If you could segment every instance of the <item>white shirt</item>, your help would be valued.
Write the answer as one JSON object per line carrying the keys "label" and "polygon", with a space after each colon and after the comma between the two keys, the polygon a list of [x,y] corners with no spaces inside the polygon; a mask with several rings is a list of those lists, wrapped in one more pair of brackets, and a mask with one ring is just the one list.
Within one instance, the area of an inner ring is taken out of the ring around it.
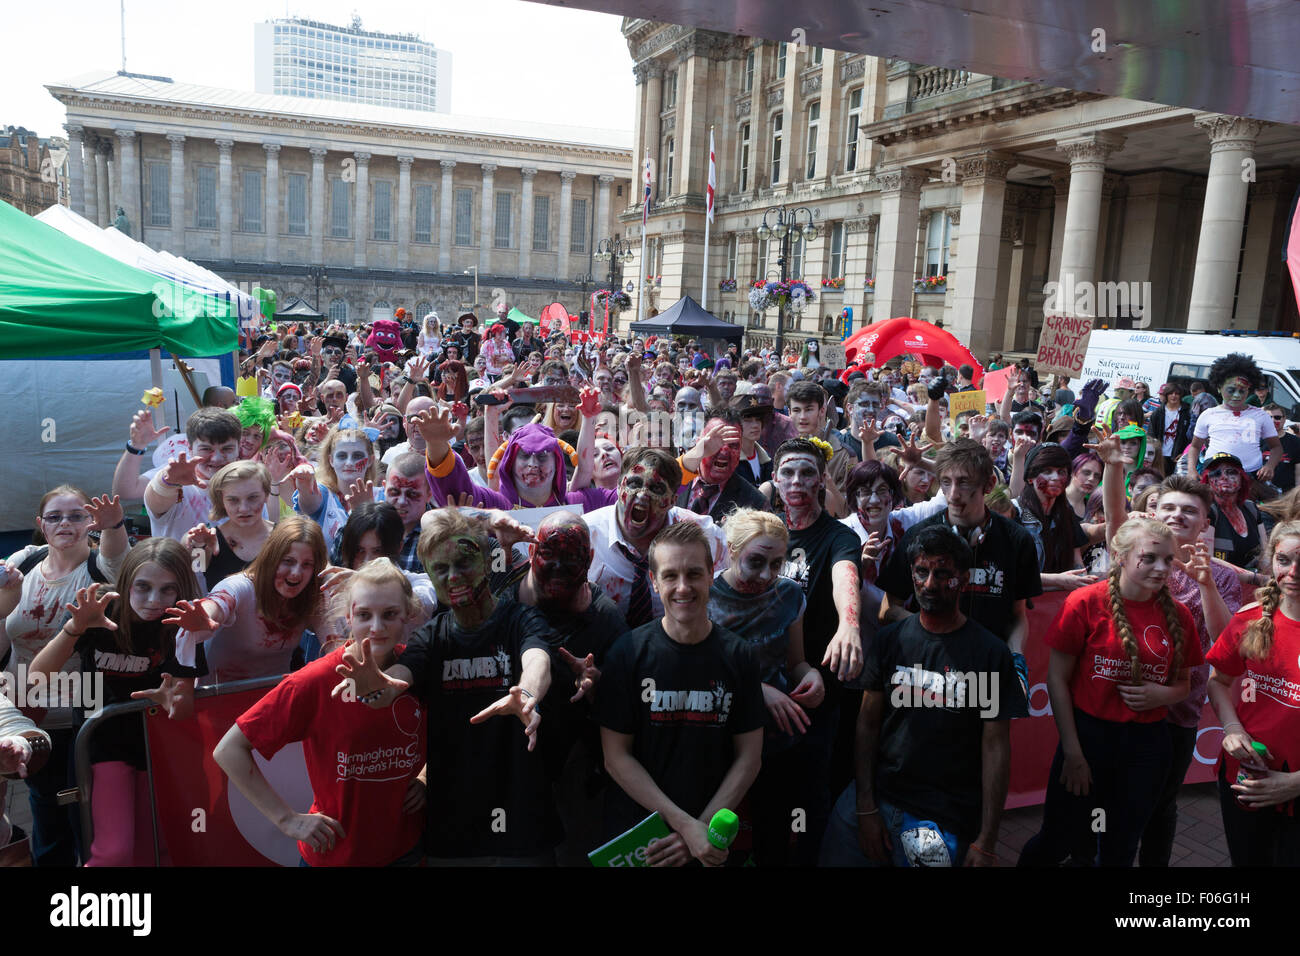
{"label": "white shirt", "polygon": [[[625,615],[629,609],[631,585],[636,576],[636,568],[618,544],[627,544],[618,525],[616,515],[617,505],[609,505],[587,513],[583,517],[590,531],[593,556],[588,579],[599,586]],[[668,524],[681,520],[691,520],[700,524],[709,540],[713,553],[714,573],[725,569],[729,562],[725,533],[709,516],[701,516],[681,507],[671,507],[667,519]],[[651,585],[652,612],[655,619],[663,615],[663,606],[658,594]]]}
{"label": "white shirt", "polygon": [[[208,522],[212,504],[207,491],[191,484],[181,487],[182,498],[163,515],[159,515],[150,508],[146,500],[145,506],[150,520],[151,535],[155,537],[168,537],[181,542],[185,534],[198,524]],[[145,473],[140,477],[151,480],[160,469],[155,469]]]}
{"label": "white shirt", "polygon": [[1239,414],[1235,414],[1225,406],[1219,405],[1203,411],[1197,419],[1194,431],[1194,437],[1209,441],[1203,455],[1207,458],[1222,452],[1230,453],[1240,460],[1245,471],[1253,473],[1261,467],[1264,461],[1260,443],[1277,436],[1270,414],[1259,407],[1248,406]]}

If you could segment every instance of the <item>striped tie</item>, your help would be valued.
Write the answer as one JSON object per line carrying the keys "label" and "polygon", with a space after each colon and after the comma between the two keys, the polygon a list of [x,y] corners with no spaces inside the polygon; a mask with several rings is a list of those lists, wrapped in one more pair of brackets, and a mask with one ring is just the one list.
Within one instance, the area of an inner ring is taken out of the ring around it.
{"label": "striped tie", "polygon": [[620,542],[619,545],[628,559],[634,565],[635,575],[631,583],[626,621],[630,628],[638,627],[649,622],[652,618],[652,605],[648,574],[648,558],[640,556],[631,548]]}

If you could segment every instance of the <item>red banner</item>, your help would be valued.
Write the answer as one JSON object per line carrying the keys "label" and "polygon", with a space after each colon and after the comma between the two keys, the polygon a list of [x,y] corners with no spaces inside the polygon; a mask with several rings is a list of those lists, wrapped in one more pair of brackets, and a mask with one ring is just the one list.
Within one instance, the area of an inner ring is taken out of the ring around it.
{"label": "red banner", "polygon": [[[146,721],[160,834],[174,866],[297,866],[300,858],[297,843],[281,834],[231,783],[212,757],[213,750],[238,717],[265,694],[269,687],[196,699],[194,720],[171,720],[157,708],[151,708]],[[284,747],[270,762],[255,753],[254,759],[275,790],[295,811],[307,812],[312,799],[300,742]]]}
{"label": "red banner", "polygon": [[[1050,591],[1032,601],[1034,606],[1029,613],[1029,638],[1026,649],[1030,685],[1028,718],[1011,721],[1011,772],[1007,808],[1042,804],[1052,759],[1059,740],[1046,686],[1050,652],[1042,639],[1063,605],[1067,591]],[[1222,730],[1212,707],[1207,702],[1202,713],[1194,759],[1185,778],[1184,783],[1208,782],[1214,779],[1213,768],[1221,748]]]}

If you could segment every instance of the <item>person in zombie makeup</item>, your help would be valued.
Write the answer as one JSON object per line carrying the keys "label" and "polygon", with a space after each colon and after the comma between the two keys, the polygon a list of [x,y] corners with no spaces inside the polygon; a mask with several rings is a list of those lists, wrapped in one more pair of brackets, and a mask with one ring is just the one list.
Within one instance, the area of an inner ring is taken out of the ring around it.
{"label": "person in zombie makeup", "polygon": [[603,791],[589,785],[601,775],[601,755],[598,729],[589,713],[607,651],[617,637],[627,630],[624,616],[598,585],[587,580],[592,560],[590,534],[582,518],[569,512],[556,512],[539,523],[531,559],[510,573],[506,584],[493,587],[501,601],[516,601],[541,610],[558,641],[552,647],[551,671],[556,677],[542,706],[546,716],[546,732],[539,737],[539,749],[557,790],[557,806],[567,837],[558,852],[560,865],[587,865],[587,852],[601,842]]}
{"label": "person in zombie makeup", "polygon": [[724,524],[729,514],[738,508],[765,509],[767,502],[756,486],[737,473],[741,455],[742,435],[740,414],[725,408],[708,420],[703,434],[694,447],[679,459],[683,472],[683,484],[677,495],[677,504],[701,515],[707,514],[720,525]]}
{"label": "person in zombie makeup", "polygon": [[1034,537],[1043,589],[1071,590],[1095,583],[1096,577],[1078,569],[1082,567],[1081,548],[1104,540],[1104,525],[1090,525],[1091,533],[1085,532],[1064,494],[1070,478],[1071,459],[1069,453],[1057,443],[1044,443],[1034,447],[1026,457],[1024,489],[1018,500],[1020,524]]}
{"label": "person in zombie makeup", "polygon": [[252,460],[269,441],[272,433],[276,426],[274,403],[269,399],[254,397],[244,400],[231,411],[240,422],[242,430],[238,457],[242,460]]}
{"label": "person in zombie makeup", "polygon": [[607,654],[596,701],[605,765],[615,783],[606,800],[605,833],[611,839],[643,819],[655,810],[672,831],[668,837],[648,843],[646,858],[651,866],[683,866],[697,859],[706,866],[725,863],[729,852],[710,844],[707,824],[717,809],[739,807],[760,769],[765,719],[758,662],[751,645],[709,618],[710,584],[713,578],[712,545],[702,528],[687,521],[667,525],[649,546],[647,560],[663,609],[661,616],[622,635]]}
{"label": "person in zombie makeup", "polygon": [[[1191,442],[1186,452],[1190,466],[1195,466],[1200,459],[1203,449],[1209,458],[1223,452],[1235,456],[1246,473],[1266,482],[1270,480],[1284,453],[1271,416],[1264,409],[1248,404],[1252,389],[1266,378],[1253,359],[1243,353],[1232,353],[1215,361],[1210,370],[1209,383],[1223,395],[1223,404],[1206,410],[1197,417]],[[1268,461],[1262,460],[1261,443],[1268,448]]]}
{"label": "person in zombie makeup", "polygon": [[[364,431],[353,429],[332,430],[322,445],[313,481],[298,480],[292,499],[294,510],[309,517],[321,526],[327,540],[331,540],[346,520],[347,509],[356,492],[367,492],[375,500],[383,500],[382,489],[375,489],[378,478],[378,467],[372,443]],[[290,478],[299,475],[301,470],[295,469]]]}
{"label": "person in zombie makeup", "polygon": [[317,389],[317,394],[324,410],[322,420],[332,424],[337,424],[347,413],[347,402],[348,394],[345,383],[338,379],[328,379],[320,384]]}
{"label": "person in zombie makeup", "polygon": [[425,438],[427,467],[435,503],[441,507],[451,495],[470,494],[475,506],[508,510],[517,506],[538,507],[566,504],[581,504],[585,510],[602,507],[613,502],[614,493],[604,488],[589,488],[566,491],[563,453],[553,432],[544,425],[526,424],[510,433],[498,472],[500,492],[472,483],[464,462],[452,450],[449,443],[461,433],[461,425],[445,410],[434,409],[415,417],[411,423]]}
{"label": "person in zombie makeup", "polygon": [[[427,516],[418,551],[434,586],[441,612],[412,638],[394,665],[381,672],[374,662],[345,655],[339,671],[347,687],[371,707],[387,707],[409,688],[426,708],[429,787],[424,847],[436,865],[552,865],[561,831],[543,758],[537,748],[542,702],[551,684],[550,648],[556,639],[540,610],[519,602],[498,600],[488,586],[495,545],[482,522],[455,509],[440,509]],[[515,717],[523,726],[523,736],[513,720],[492,720],[497,717]]]}
{"label": "person in zombie makeup", "polygon": [[1240,568],[1253,567],[1267,537],[1261,522],[1257,504],[1250,497],[1250,480],[1237,457],[1227,453],[1217,453],[1200,464],[1200,480],[1213,492],[1214,502],[1209,518],[1214,529],[1214,557]]}
{"label": "person in zombie makeup", "polygon": [[629,626],[637,627],[661,613],[662,607],[649,582],[648,549],[656,534],[666,526],[681,520],[694,520],[703,527],[713,549],[713,565],[719,570],[727,565],[725,535],[710,517],[697,515],[687,509],[673,506],[674,497],[681,485],[681,468],[677,461],[659,449],[639,446],[631,449],[624,456],[616,503],[587,513],[585,519],[590,530],[594,556],[588,578],[600,586],[626,616]]}

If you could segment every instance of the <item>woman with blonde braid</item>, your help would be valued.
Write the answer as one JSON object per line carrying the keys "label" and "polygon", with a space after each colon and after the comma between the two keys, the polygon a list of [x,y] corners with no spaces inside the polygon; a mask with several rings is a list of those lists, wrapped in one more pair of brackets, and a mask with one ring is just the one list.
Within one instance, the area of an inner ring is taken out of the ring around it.
{"label": "woman with blonde braid", "polygon": [[[1051,650],[1047,685],[1060,739],[1048,778],[1042,830],[1024,846],[1019,865],[1058,865],[1069,857],[1074,865],[1093,866],[1099,848],[1101,866],[1132,866],[1142,832],[1153,812],[1171,761],[1170,739],[1163,722],[1169,706],[1184,699],[1190,691],[1189,669],[1204,661],[1191,612],[1171,597],[1165,584],[1174,565],[1176,539],[1164,523],[1136,517],[1122,525],[1111,541],[1113,567],[1107,579],[1071,592],[1044,640]],[[1104,827],[1098,827],[1097,809],[1104,813]]]}
{"label": "woman with blonde braid", "polygon": [[[1296,799],[1300,791],[1300,745],[1300,579],[1300,521],[1289,521],[1276,525],[1269,538],[1262,566],[1269,569],[1273,578],[1255,593],[1259,601],[1239,610],[1205,658],[1213,667],[1208,694],[1224,727],[1223,752],[1218,766],[1221,813],[1232,865],[1300,865],[1300,822],[1296,816]],[[1240,690],[1234,687],[1237,677],[1243,678]]]}

